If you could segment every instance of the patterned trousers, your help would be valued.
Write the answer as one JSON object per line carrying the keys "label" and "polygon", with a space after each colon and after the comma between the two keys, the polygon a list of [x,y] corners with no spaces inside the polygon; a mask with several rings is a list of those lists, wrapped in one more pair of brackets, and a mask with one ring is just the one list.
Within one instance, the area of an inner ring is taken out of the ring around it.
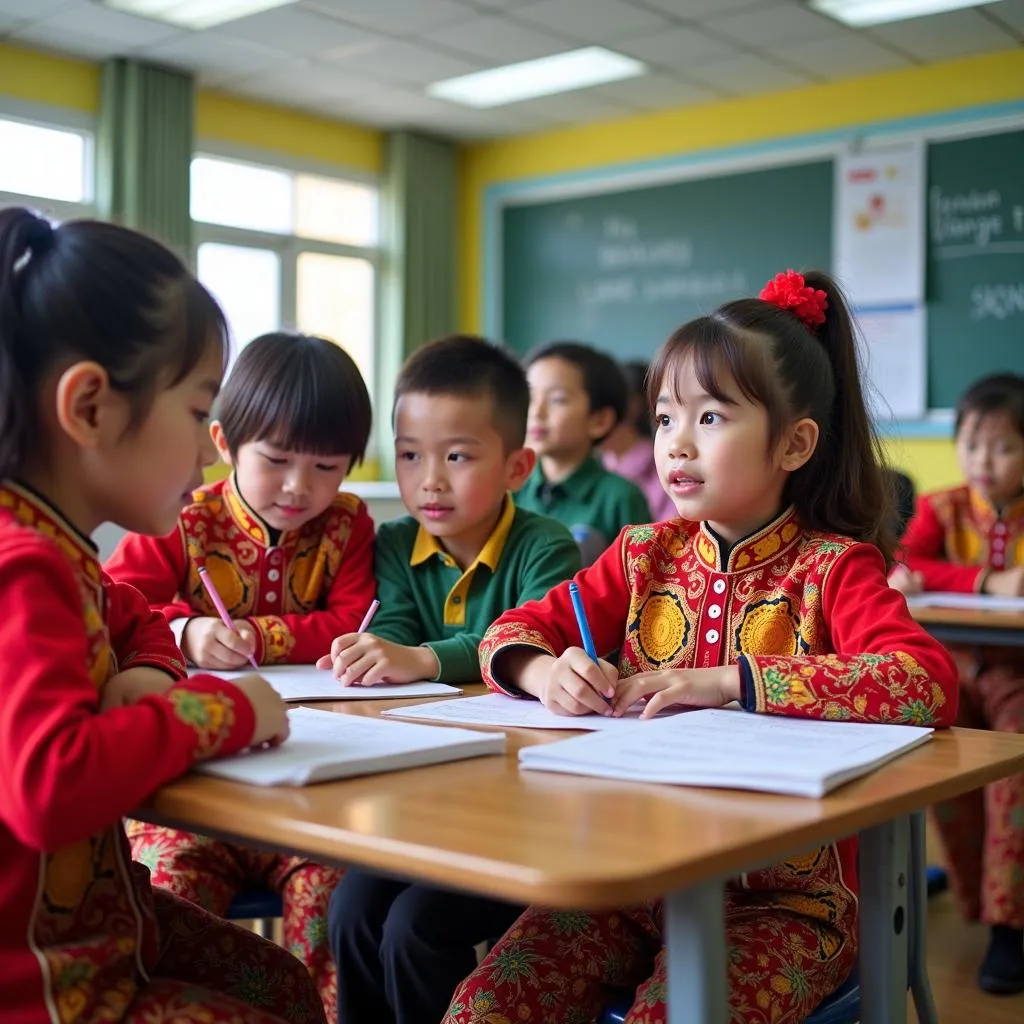
{"label": "patterned trousers", "polygon": [[[626,1024],[664,1024],[666,1017],[666,953],[662,940],[661,902],[619,911],[596,912],[560,911],[536,907],[527,910],[458,989],[442,1024],[594,1024],[608,1005],[625,997],[633,999]],[[757,906],[742,907],[727,899],[728,990],[732,1024],[797,1024],[845,980],[856,960],[855,922],[847,939],[832,926],[785,911]]]}
{"label": "patterned trousers", "polygon": [[[1024,928],[1024,773],[1004,778],[933,808],[933,820],[943,845],[951,886],[966,920]],[[966,649],[951,649],[960,670],[960,702],[957,726],[1023,734],[1024,730],[1024,659],[1019,649],[989,650],[980,656]]]}
{"label": "patterned trousers", "polygon": [[247,888],[267,888],[282,895],[285,948],[306,965],[320,994],[328,1024],[337,1024],[337,974],[331,955],[327,930],[327,908],[332,893],[343,873],[303,859],[248,848],[177,830],[131,821],[127,824],[133,857],[150,869],[153,885],[188,900],[215,915],[223,916],[235,894]]}
{"label": "patterned trousers", "polygon": [[217,918],[190,903],[171,894],[154,889],[154,904],[160,938],[160,951],[149,983],[139,989],[121,1020],[125,1024],[153,1024],[158,1021],[180,1024],[323,1024],[323,1014],[318,994],[303,966],[286,951],[244,929]]}

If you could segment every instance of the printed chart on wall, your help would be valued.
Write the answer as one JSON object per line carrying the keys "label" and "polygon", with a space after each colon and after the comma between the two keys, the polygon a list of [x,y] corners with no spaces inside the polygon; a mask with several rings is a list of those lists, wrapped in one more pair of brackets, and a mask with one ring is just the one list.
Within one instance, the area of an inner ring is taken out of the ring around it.
{"label": "printed chart on wall", "polygon": [[779,270],[831,266],[832,161],[822,161],[633,189],[626,191],[505,208],[502,223],[502,334],[511,347],[520,352],[549,338],[581,338],[622,359],[648,359],[676,327],[728,300],[754,293]]}

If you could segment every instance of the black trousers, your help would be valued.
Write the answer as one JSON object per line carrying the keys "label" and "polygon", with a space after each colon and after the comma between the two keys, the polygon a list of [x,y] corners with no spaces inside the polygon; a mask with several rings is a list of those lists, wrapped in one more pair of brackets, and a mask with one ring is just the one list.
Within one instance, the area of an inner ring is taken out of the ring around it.
{"label": "black trousers", "polygon": [[399,880],[349,868],[331,898],[328,920],[330,942],[338,972],[339,1024],[440,1024],[458,984],[476,968],[475,945],[500,937],[515,921],[525,908],[486,898]]}

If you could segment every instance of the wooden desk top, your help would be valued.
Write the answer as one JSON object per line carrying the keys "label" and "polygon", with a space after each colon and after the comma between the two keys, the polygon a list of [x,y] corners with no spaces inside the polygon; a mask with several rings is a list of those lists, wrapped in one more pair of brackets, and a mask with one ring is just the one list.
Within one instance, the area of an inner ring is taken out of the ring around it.
{"label": "wooden desk top", "polygon": [[994,611],[936,606],[910,607],[913,618],[923,625],[970,627],[982,629],[1007,629],[1024,631],[1024,612]]}
{"label": "wooden desk top", "polygon": [[[820,800],[746,792],[638,784],[517,769],[516,751],[524,745],[561,739],[574,734],[508,729],[508,754],[298,788],[258,788],[200,776],[188,776],[160,790],[135,817],[309,855],[321,861],[355,864],[515,901],[599,908],[654,897],[698,881],[729,876],[911,811],[1024,769],[1024,736],[954,729],[942,733],[889,766]],[[402,700],[322,704],[343,713],[374,715]]]}

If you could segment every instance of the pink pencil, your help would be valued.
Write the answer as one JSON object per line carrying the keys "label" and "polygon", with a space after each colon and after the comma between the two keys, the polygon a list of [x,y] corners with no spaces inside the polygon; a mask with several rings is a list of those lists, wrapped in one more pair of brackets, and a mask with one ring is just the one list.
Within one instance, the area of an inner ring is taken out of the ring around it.
{"label": "pink pencil", "polygon": [[[224,624],[234,635],[240,636],[230,616],[205,567],[200,567],[197,572],[211,600]],[[259,671],[259,666],[251,654],[247,660],[255,670]]]}
{"label": "pink pencil", "polygon": [[373,618],[380,606],[379,600],[374,599],[368,609],[356,633],[362,634],[367,630],[371,623]]}

